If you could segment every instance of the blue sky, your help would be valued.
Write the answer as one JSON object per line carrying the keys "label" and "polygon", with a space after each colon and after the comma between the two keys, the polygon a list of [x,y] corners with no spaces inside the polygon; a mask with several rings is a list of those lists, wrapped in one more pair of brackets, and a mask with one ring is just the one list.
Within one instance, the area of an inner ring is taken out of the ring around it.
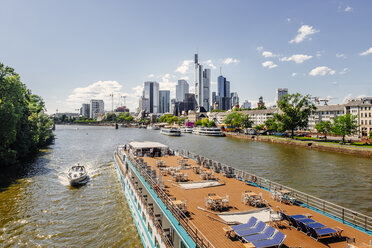
{"label": "blue sky", "polygon": [[[273,104],[277,87],[288,87],[290,93],[298,93],[322,97],[336,97],[329,103],[342,103],[344,99],[372,94],[372,2],[368,1],[183,1],[36,1],[1,0],[0,19],[2,26],[0,34],[0,62],[12,67],[20,74],[24,83],[35,93],[43,97],[49,113],[73,111],[92,98],[105,99],[105,109],[111,110],[110,92],[114,92],[114,107],[119,104],[120,96],[127,95],[127,104],[133,111],[138,105],[138,99],[144,81],[153,80],[160,82],[161,89],[170,89],[173,95],[177,79],[186,78],[190,85],[194,86],[193,55],[198,50],[200,59],[206,67],[212,69],[212,82],[216,83],[220,66],[222,73],[231,83],[231,91],[237,91],[241,101],[250,100],[255,103],[261,95],[266,103]],[[212,83],[212,91],[217,86]]]}

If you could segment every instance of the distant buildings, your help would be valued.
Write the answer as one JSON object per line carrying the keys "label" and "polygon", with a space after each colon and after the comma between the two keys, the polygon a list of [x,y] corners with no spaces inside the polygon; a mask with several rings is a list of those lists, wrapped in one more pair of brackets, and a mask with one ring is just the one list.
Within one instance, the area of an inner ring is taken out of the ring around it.
{"label": "distant buildings", "polygon": [[259,99],[257,106],[258,104],[258,108],[266,107],[265,106],[265,104],[263,100],[263,99],[262,95]]}
{"label": "distant buildings", "polygon": [[204,108],[207,112],[210,111],[210,81],[211,73],[210,69],[204,69],[203,74],[203,82],[202,87],[203,91],[202,96],[202,101],[203,99],[201,106],[205,107]]}
{"label": "distant buildings", "polygon": [[245,100],[242,106],[243,109],[250,109],[251,107],[251,102],[250,102],[247,100]]}
{"label": "distant buildings", "polygon": [[286,88],[277,88],[276,91],[276,102],[280,101],[282,97],[288,94],[288,89]]}
{"label": "distant buildings", "polygon": [[231,95],[231,108],[233,108],[237,106],[239,106],[239,100],[238,93],[236,92],[232,92]]}
{"label": "distant buildings", "polygon": [[91,101],[90,99],[90,118],[93,119],[98,119],[96,118],[100,115],[104,115],[104,101],[102,100],[96,100],[92,99]]}
{"label": "distant buildings", "polygon": [[[149,105],[149,107],[148,109],[146,108],[149,113],[158,113],[159,111],[159,84],[160,83],[147,81],[148,82],[144,82],[144,85],[142,105],[143,105],[144,101],[146,102],[145,106]],[[143,99],[148,99],[148,105],[146,101],[146,100]],[[141,110],[144,110],[142,107]]]}
{"label": "distant buildings", "polygon": [[142,96],[141,96],[139,100],[139,112],[143,111],[146,112],[150,112],[150,103],[149,99]]}
{"label": "distant buildings", "polygon": [[170,112],[170,91],[168,90],[160,90],[159,93],[159,113],[166,113]]}
{"label": "distant buildings", "polygon": [[221,76],[218,77],[218,85],[217,83],[218,89],[218,93],[216,97],[216,101],[218,104],[218,108],[222,110],[229,110],[231,106],[230,84],[230,82],[226,80],[226,78],[221,75]]}
{"label": "distant buildings", "polygon": [[176,100],[177,102],[181,102],[184,101],[186,92],[187,93],[189,93],[189,85],[186,80],[178,80],[178,82],[176,86]]}
{"label": "distant buildings", "polygon": [[203,71],[203,67],[198,61],[198,54],[195,54],[194,65],[195,63],[195,96],[197,104],[197,107],[202,107],[207,111],[211,110],[210,109],[210,83],[211,73],[210,69],[204,69]]}
{"label": "distant buildings", "polygon": [[80,109],[80,115],[86,118],[89,118],[90,116],[90,104],[88,104],[84,103]]}

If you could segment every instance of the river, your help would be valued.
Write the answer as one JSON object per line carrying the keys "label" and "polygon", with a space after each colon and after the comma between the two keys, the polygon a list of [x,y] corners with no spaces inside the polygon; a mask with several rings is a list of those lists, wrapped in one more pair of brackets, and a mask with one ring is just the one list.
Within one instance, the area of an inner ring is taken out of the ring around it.
{"label": "river", "polygon": [[[124,197],[113,164],[113,152],[117,144],[122,144],[129,141],[138,140],[158,141],[176,149],[185,149],[213,159],[256,174],[371,216],[372,212],[372,159],[342,154],[310,150],[299,147],[242,140],[231,138],[207,137],[188,134],[178,137],[165,136],[154,130],[123,128],[116,130],[112,127],[64,126],[57,126],[55,143],[41,153],[34,161],[30,162],[27,170],[17,174],[16,179],[11,172],[1,175],[0,200],[0,247],[19,247],[28,246],[51,247],[55,246],[72,247],[90,246],[95,247],[142,247],[141,242]],[[67,167],[79,162],[87,167],[90,180],[86,185],[79,188],[70,187],[66,178]]]}

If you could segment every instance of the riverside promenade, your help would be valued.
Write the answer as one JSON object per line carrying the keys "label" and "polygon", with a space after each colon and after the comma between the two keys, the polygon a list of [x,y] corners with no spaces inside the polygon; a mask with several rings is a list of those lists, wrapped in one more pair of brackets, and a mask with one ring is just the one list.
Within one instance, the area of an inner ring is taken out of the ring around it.
{"label": "riverside promenade", "polygon": [[256,135],[249,135],[227,132],[225,132],[226,137],[230,137],[254,141],[259,141],[277,144],[293,145],[309,149],[313,149],[317,150],[342,153],[347,154],[362,156],[372,158],[372,148],[366,147],[358,147],[350,145],[345,145],[322,142],[310,140],[299,140],[279,137]]}

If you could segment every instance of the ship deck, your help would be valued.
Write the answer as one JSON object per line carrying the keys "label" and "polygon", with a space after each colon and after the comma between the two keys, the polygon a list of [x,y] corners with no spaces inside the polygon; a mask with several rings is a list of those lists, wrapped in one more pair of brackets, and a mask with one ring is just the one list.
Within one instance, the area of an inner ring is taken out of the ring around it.
{"label": "ship deck", "polygon": [[[243,204],[241,198],[241,193],[250,190],[258,194],[262,193],[263,198],[270,204],[273,210],[278,210],[277,205],[289,215],[302,214],[308,214],[312,216],[311,218],[329,227],[333,228],[337,227],[343,229],[342,236],[340,237],[323,238],[318,241],[283,222],[279,227],[273,224],[273,227],[286,235],[284,246],[291,247],[328,247],[337,248],[346,247],[346,238],[355,238],[358,243],[369,244],[372,237],[365,233],[310,209],[295,205],[290,205],[278,202],[271,198],[269,192],[262,188],[256,187],[234,178],[228,178],[218,173],[214,173],[218,177],[218,181],[224,183],[224,185],[206,188],[188,189],[181,188],[171,175],[163,176],[165,190],[170,197],[174,197],[178,200],[187,201],[187,209],[189,213],[190,219],[195,225],[215,247],[227,248],[238,247],[245,247],[241,241],[228,238],[225,234],[223,228],[229,226],[221,222],[213,219],[207,216],[208,215],[221,220],[216,214],[220,214],[222,212],[215,212],[209,209],[207,212],[198,208],[199,207],[205,209],[205,198],[210,193],[214,193],[221,196],[229,195],[229,202],[230,208],[224,212],[232,213],[260,209],[255,207]],[[156,164],[157,159],[165,162],[165,167],[179,167],[177,160],[182,157],[177,156],[166,156],[162,157],[143,157],[145,162],[159,173],[160,171]],[[202,181],[199,174],[194,173],[191,169],[180,170],[183,173],[187,173],[188,177],[188,182],[198,182]],[[188,158],[186,162],[192,166],[199,166],[194,160]],[[207,171],[212,170],[202,168]]]}

